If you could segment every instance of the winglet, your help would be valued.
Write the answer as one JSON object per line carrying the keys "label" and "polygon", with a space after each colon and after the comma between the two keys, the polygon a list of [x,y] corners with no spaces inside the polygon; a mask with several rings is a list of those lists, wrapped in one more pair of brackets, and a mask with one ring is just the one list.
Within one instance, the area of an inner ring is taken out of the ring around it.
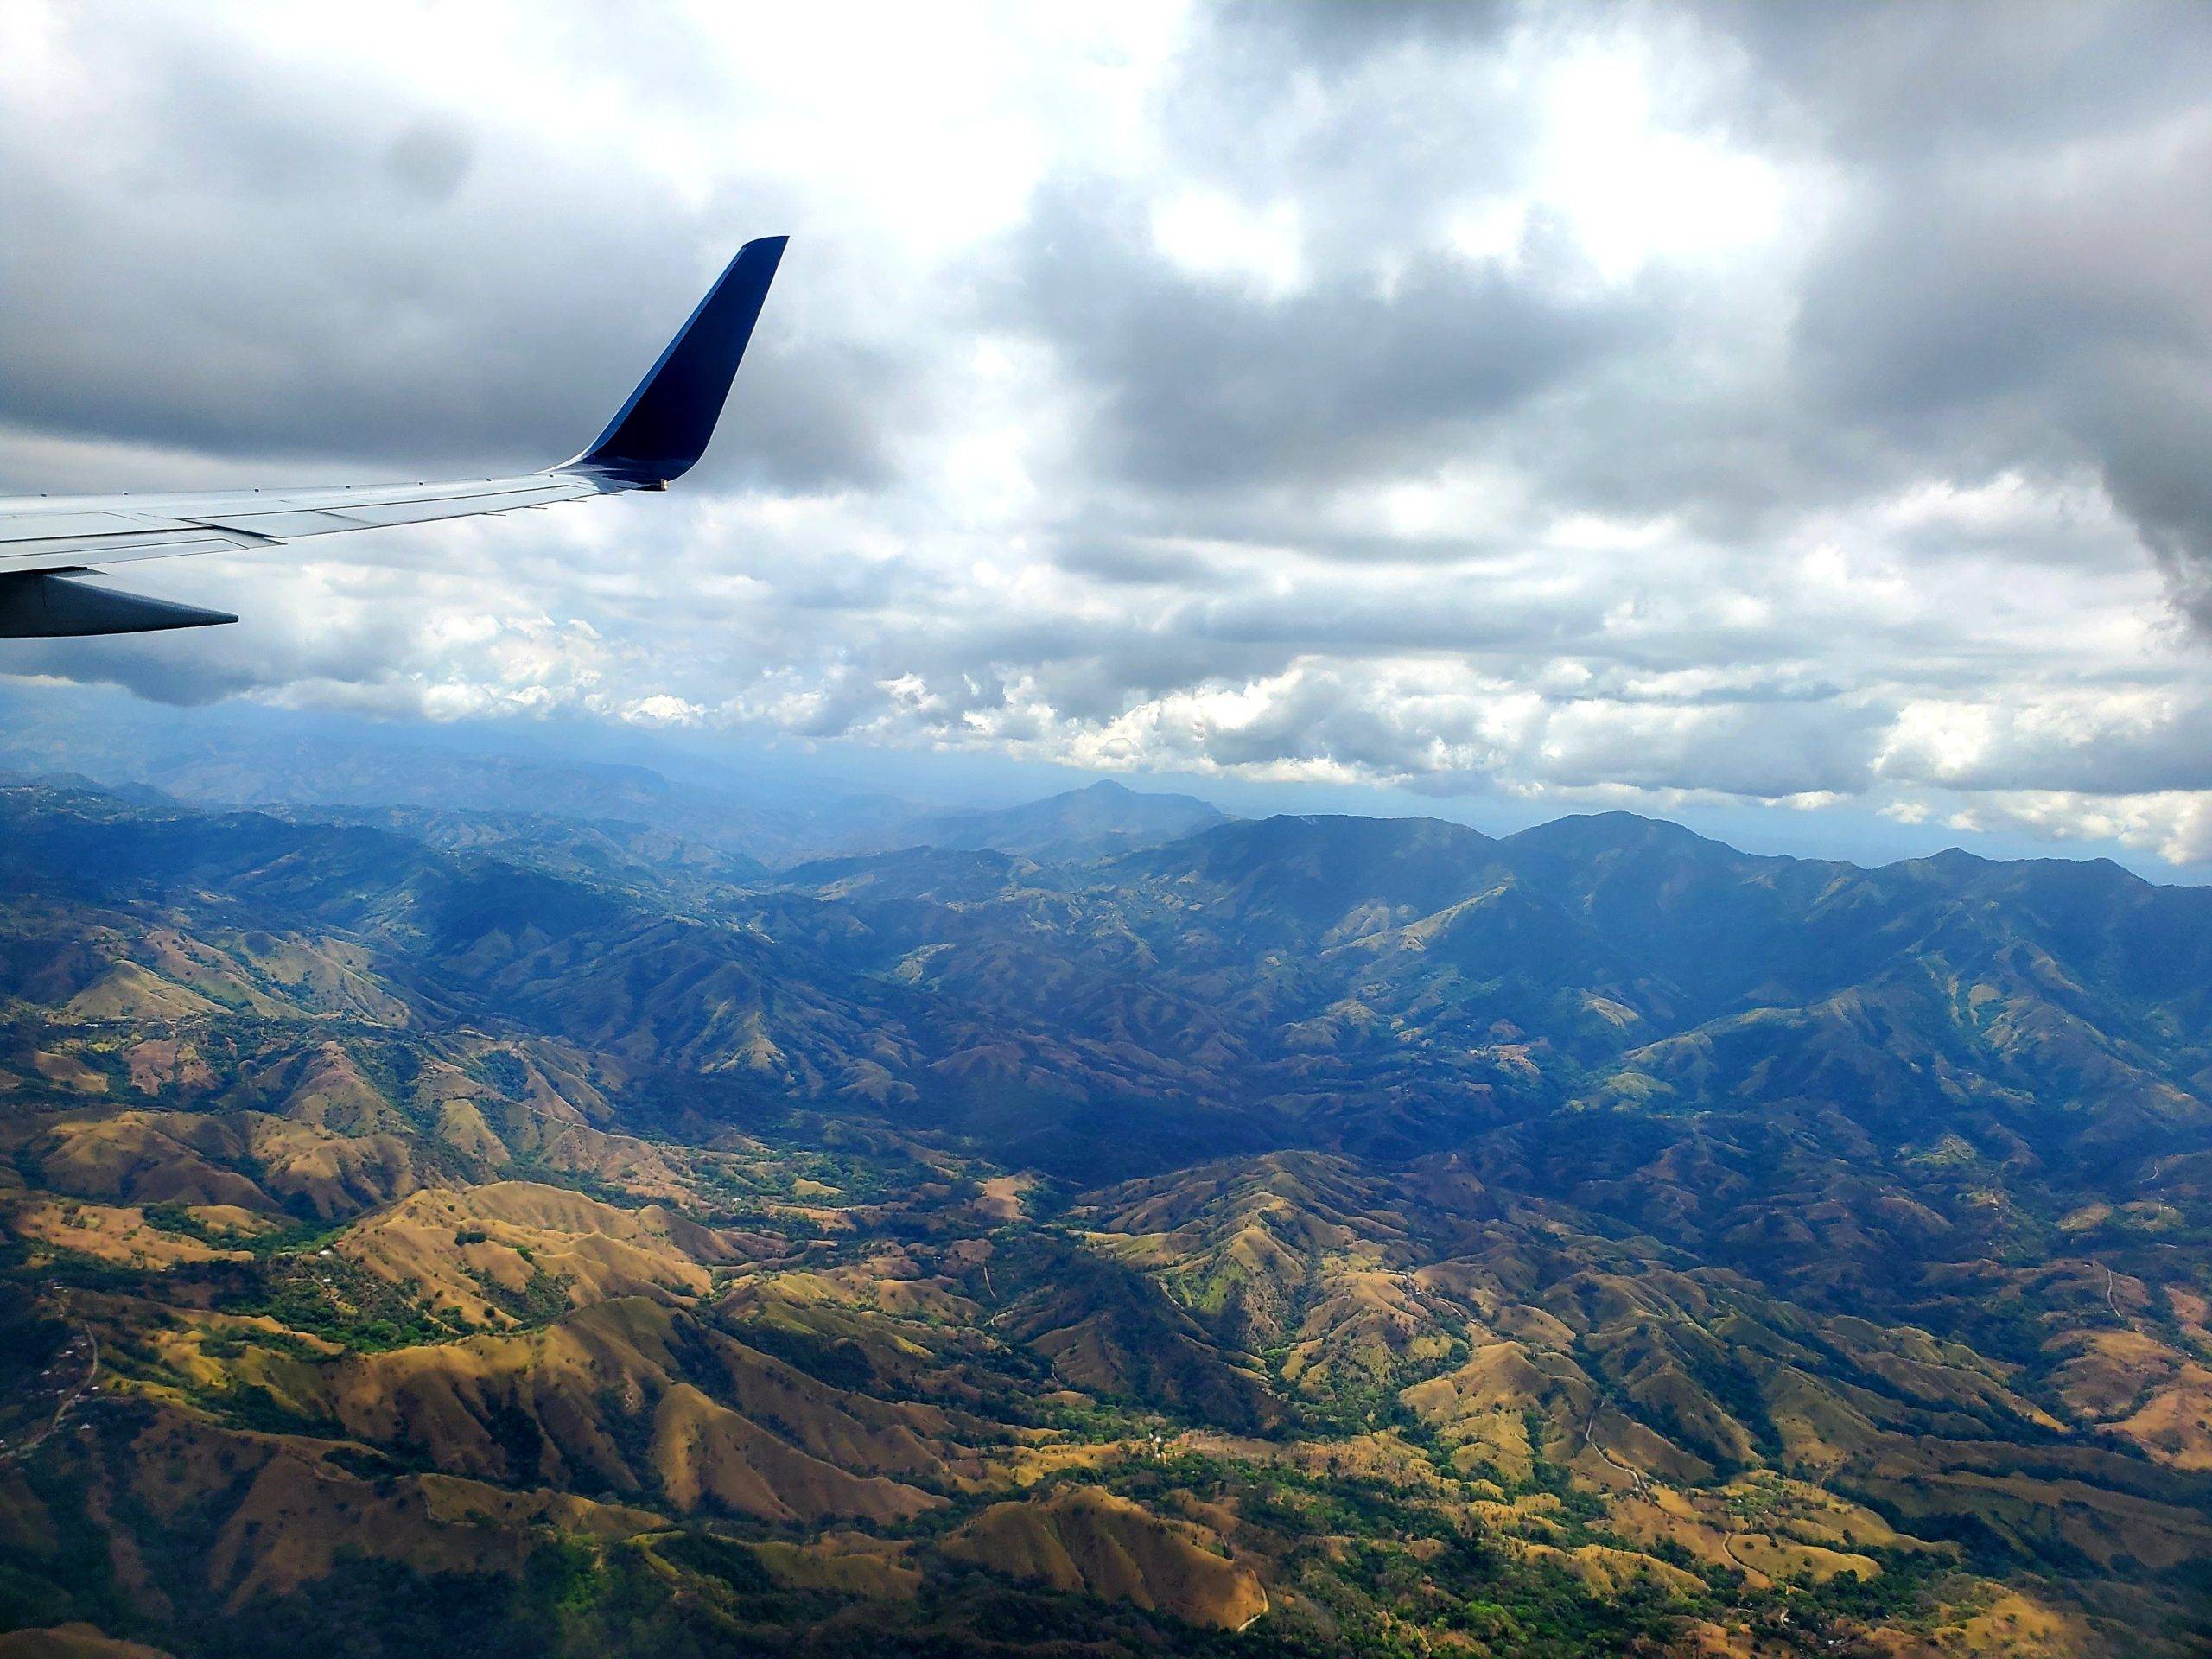
{"label": "winglet", "polygon": [[681,476],[700,458],[713,432],[788,238],[779,235],[745,244],[608,427],[590,448],[557,470],[583,474],[614,488],[652,488]]}

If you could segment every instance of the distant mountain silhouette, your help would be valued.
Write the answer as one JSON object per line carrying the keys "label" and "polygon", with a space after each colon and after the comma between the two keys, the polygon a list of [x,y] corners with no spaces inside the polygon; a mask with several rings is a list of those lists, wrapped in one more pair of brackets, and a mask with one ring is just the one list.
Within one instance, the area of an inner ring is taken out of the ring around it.
{"label": "distant mountain silhouette", "polygon": [[1091,859],[1118,851],[1160,845],[1228,821],[1227,816],[1209,804],[1188,795],[1141,793],[1109,779],[1013,808],[937,815],[898,829],[895,837],[905,844],[958,849],[994,849],[1049,861]]}

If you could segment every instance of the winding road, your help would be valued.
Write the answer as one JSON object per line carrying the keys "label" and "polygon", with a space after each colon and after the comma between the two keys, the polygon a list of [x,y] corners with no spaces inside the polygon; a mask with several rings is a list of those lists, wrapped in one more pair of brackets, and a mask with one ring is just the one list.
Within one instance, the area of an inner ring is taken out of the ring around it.
{"label": "winding road", "polygon": [[79,1320],[77,1330],[88,1346],[88,1364],[74,1386],[64,1394],[57,1404],[52,1417],[43,1427],[12,1446],[0,1446],[0,1462],[22,1459],[32,1454],[63,1427],[69,1413],[96,1382],[100,1360],[97,1335],[89,1325]]}
{"label": "winding road", "polygon": [[[1594,1424],[1607,1403],[1606,1396],[1599,1396],[1585,1424],[1585,1447],[1597,1452],[1608,1464],[1630,1477],[1637,1497],[1650,1500],[1650,1482],[1641,1471],[1620,1460],[1594,1438]],[[1746,1574],[1793,1594],[1796,1588],[1765,1569],[1755,1567],[1737,1554],[1733,1547],[1737,1538],[1751,1534],[1724,1532],[1719,1534],[1721,1550],[1728,1560]]]}
{"label": "winding road", "polygon": [[1649,1484],[1643,1471],[1617,1459],[1601,1444],[1594,1440],[1594,1424],[1607,1402],[1602,1395],[1593,1406],[1585,1427],[1585,1447],[1597,1452],[1608,1464],[1625,1473],[1630,1478],[1637,1497],[1649,1497]]}

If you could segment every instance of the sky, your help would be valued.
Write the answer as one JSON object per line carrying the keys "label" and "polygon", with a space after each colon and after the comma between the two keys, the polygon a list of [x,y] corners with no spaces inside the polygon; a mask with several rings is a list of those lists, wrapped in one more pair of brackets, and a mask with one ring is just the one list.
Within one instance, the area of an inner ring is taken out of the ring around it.
{"label": "sky", "polygon": [[304,484],[524,470],[575,453],[604,423],[741,241],[793,237],[714,449],[675,492],[133,569],[135,588],[243,614],[238,627],[102,640],[6,643],[0,678],[16,699],[130,693],[148,715],[196,705],[726,746],[1211,784],[1226,797],[1517,821],[1615,807],[1734,827],[1745,843],[2113,852],[2169,879],[2212,880],[2212,6],[1033,6],[180,5],[6,0],[0,33],[0,492]]}

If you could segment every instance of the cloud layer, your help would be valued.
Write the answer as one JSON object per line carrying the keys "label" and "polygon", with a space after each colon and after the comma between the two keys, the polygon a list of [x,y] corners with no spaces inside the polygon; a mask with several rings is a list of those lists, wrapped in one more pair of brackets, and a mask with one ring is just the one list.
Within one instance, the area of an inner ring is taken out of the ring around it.
{"label": "cloud layer", "polygon": [[0,14],[0,483],[25,491],[486,470],[569,454],[601,423],[735,241],[779,229],[796,238],[721,439],[683,493],[162,569],[158,588],[245,614],[219,634],[23,646],[6,667],[187,701],[232,696],[435,718],[543,713],[1001,752],[1098,767],[1377,783],[1567,805],[1751,799],[2133,844],[2183,864],[2212,859],[2212,12],[2202,8],[816,8],[779,18],[552,9],[116,8],[30,2]]}

